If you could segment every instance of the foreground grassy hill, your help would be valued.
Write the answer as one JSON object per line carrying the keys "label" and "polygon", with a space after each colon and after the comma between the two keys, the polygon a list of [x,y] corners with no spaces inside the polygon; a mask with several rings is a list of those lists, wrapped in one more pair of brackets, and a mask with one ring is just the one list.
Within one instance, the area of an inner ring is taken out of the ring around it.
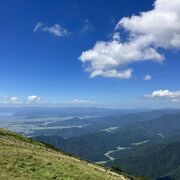
{"label": "foreground grassy hill", "polygon": [[74,179],[81,180],[90,179],[98,180],[107,179],[120,179],[118,180],[135,179],[125,175],[121,175],[103,167],[93,164],[81,160],[67,155],[52,148],[51,146],[36,142],[30,139],[12,132],[4,129],[0,129],[0,179],[45,179],[67,179],[69,180]]}

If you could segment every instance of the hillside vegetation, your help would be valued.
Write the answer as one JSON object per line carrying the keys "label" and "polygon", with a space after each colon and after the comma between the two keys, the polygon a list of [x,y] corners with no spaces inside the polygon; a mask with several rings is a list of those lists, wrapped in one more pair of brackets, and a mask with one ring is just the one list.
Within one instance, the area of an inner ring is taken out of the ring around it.
{"label": "hillside vegetation", "polygon": [[[105,164],[107,166],[111,167],[115,166],[130,174],[148,177],[153,179],[164,178],[170,178],[174,180],[179,180],[180,178],[180,112],[170,111],[168,115],[163,111],[161,116],[149,120],[146,115],[151,117],[157,113],[153,111],[146,114],[138,114],[119,116],[117,116],[108,121],[113,123],[108,126],[116,128],[112,131],[102,130],[88,134],[66,138],[61,138],[58,133],[56,136],[44,136],[44,135],[33,137],[36,140],[51,144],[55,147],[69,153],[84,159]],[[122,122],[121,123],[118,128],[118,122]],[[64,124],[69,122],[65,121]],[[144,116],[146,118],[140,118]],[[107,124],[107,120],[106,122],[103,124]],[[126,125],[126,120],[128,121]]]}
{"label": "hillside vegetation", "polygon": [[85,180],[86,179],[102,180],[103,179],[120,179],[118,180],[135,179],[124,175],[118,174],[114,172],[109,169],[108,170],[103,167],[83,161],[65,154],[54,149],[49,145],[47,145],[37,142],[25,137],[4,129],[0,129],[0,179],[45,179],[69,179],[67,180],[75,179],[79,180],[81,179]]}

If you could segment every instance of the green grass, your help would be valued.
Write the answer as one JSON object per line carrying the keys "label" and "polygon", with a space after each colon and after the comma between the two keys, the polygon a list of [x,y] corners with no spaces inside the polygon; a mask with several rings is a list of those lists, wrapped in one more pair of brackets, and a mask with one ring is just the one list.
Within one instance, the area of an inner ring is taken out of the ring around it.
{"label": "green grass", "polygon": [[36,179],[40,180],[53,179],[81,180],[88,180],[117,179],[124,180],[129,178],[125,176],[116,173],[110,170],[105,171],[107,170],[100,166],[83,161],[73,157],[67,155],[54,149],[47,145],[37,142],[25,137],[4,129],[0,129],[0,179],[6,179],[4,180],[13,179]]}

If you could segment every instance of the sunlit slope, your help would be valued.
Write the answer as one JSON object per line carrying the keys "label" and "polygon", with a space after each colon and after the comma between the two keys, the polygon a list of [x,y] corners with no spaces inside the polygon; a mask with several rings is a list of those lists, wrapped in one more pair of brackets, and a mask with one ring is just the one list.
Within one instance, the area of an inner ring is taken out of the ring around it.
{"label": "sunlit slope", "polygon": [[85,161],[80,160],[57,151],[51,147],[31,140],[22,136],[7,130],[0,129],[0,179],[61,179],[69,179],[67,180],[76,179],[78,180],[83,179],[92,179],[96,180],[109,179],[117,179],[124,180],[131,178],[115,173],[100,166],[89,163]]}

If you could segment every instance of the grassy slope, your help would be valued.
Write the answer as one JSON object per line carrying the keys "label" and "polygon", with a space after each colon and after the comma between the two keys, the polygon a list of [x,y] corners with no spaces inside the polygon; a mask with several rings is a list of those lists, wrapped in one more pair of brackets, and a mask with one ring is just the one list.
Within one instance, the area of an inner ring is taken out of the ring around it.
{"label": "grassy slope", "polygon": [[67,180],[75,179],[79,180],[81,179],[85,180],[86,179],[102,180],[103,179],[118,179],[123,180],[128,179],[127,177],[117,174],[109,170],[107,172],[103,167],[86,162],[64,154],[53,149],[43,144],[33,141],[32,140],[3,129],[0,129],[0,179],[45,179],[69,179]]}

